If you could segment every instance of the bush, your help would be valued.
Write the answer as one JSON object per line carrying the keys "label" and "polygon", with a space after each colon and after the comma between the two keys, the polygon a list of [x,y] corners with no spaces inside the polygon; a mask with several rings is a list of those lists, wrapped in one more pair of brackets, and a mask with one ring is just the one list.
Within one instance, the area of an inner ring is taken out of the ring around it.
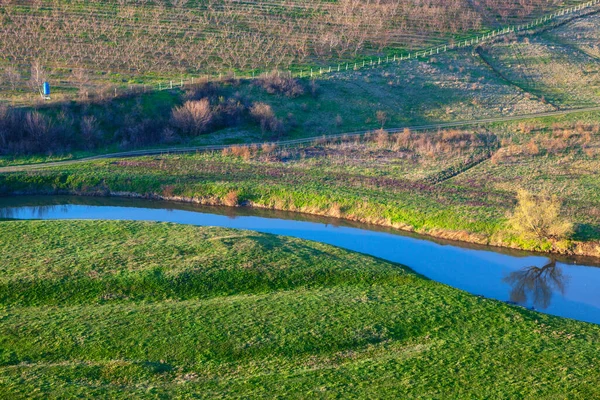
{"label": "bush", "polygon": [[219,127],[236,126],[243,122],[247,108],[238,100],[231,98],[226,100],[221,97],[221,102],[212,110],[213,122],[213,128]]}
{"label": "bush", "polygon": [[100,138],[100,132],[98,126],[98,122],[95,116],[84,116],[80,123],[80,129],[81,135],[84,145],[88,149],[92,149],[96,147]]}
{"label": "bush", "polygon": [[525,239],[556,239],[558,240],[568,238],[573,232],[573,224],[565,219],[560,217],[561,204],[557,197],[544,192],[536,196],[525,190],[519,190],[517,194],[518,203],[514,212],[510,215],[509,222],[514,231]]}
{"label": "bush", "polygon": [[250,109],[250,113],[253,118],[259,123],[263,132],[270,131],[274,133],[282,133],[285,129],[283,122],[276,117],[270,105],[260,102],[256,102],[258,103],[254,103]]}
{"label": "bush", "polygon": [[239,197],[237,191],[233,191],[228,192],[224,198],[223,201],[224,204],[231,207],[234,207],[239,205]]}
{"label": "bush", "polygon": [[299,81],[289,76],[280,76],[275,70],[274,72],[258,79],[257,84],[271,94],[282,94],[288,97],[292,98],[300,96],[305,93],[305,89],[299,82]]}
{"label": "bush", "polygon": [[383,130],[385,129],[380,129],[375,132],[375,134],[374,139],[378,147],[381,148],[388,146],[390,138],[390,136],[387,131]]}
{"label": "bush", "polygon": [[213,113],[211,109],[210,103],[207,98],[202,98],[204,99],[187,101],[181,106],[175,108],[172,112],[172,124],[185,134],[196,136],[207,131],[213,121]]}

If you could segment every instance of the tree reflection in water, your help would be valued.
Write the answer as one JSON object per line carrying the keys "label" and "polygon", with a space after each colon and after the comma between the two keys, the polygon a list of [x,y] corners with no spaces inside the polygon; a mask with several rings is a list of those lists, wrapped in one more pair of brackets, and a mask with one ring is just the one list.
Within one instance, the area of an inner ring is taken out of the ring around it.
{"label": "tree reflection in water", "polygon": [[553,292],[558,291],[564,295],[568,280],[568,276],[563,275],[562,269],[556,265],[556,261],[552,261],[542,267],[532,266],[511,273],[502,280],[511,285],[510,300],[516,303],[523,304],[527,303],[529,295],[535,307],[545,309],[550,305]]}

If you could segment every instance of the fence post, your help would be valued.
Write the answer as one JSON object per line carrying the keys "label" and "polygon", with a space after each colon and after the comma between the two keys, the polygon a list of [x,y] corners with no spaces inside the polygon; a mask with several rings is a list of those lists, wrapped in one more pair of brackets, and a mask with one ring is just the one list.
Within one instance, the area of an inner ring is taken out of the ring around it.
{"label": "fence post", "polygon": [[162,86],[160,82],[159,83],[159,91],[163,90],[162,89]]}

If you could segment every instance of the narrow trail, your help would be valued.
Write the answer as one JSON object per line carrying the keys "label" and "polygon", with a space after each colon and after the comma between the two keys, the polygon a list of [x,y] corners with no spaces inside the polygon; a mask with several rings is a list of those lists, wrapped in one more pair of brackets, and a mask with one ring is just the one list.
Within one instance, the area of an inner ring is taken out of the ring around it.
{"label": "narrow trail", "polygon": [[[0,173],[4,173],[34,170],[43,168],[64,166],[105,159],[171,154],[218,151],[238,145],[221,145],[186,147],[175,147],[132,151],[104,154],[78,159],[44,163],[4,167],[0,167]],[[554,111],[540,113],[488,118],[474,120],[401,127],[386,129],[388,133],[397,133],[407,129],[414,131],[420,131],[464,127],[503,122],[511,122],[523,120],[567,115],[580,113],[600,111],[600,106]],[[266,143],[273,143],[282,147],[287,147],[305,144],[324,139],[331,140],[361,136],[373,130],[364,130],[326,136],[320,136]],[[263,144],[263,142],[242,144],[246,146]]]}
{"label": "narrow trail", "polygon": [[[517,88],[524,93],[528,93],[538,99],[541,97],[530,89],[512,80],[506,75],[492,64],[486,56],[485,51],[482,46],[478,46],[475,50],[476,53],[487,67],[495,74],[509,85],[513,86]],[[561,110],[559,106],[547,100],[545,101],[556,110],[559,111]]]}

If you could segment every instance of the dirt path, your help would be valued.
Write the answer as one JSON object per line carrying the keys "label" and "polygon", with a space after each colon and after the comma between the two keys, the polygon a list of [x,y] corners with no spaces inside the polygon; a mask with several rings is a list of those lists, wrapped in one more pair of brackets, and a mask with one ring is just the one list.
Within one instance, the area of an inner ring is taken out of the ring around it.
{"label": "dirt path", "polygon": [[[188,153],[210,151],[218,151],[238,145],[215,145],[211,146],[177,147],[142,150],[105,154],[78,159],[44,163],[4,167],[0,167],[0,173],[14,172],[32,170],[49,167],[63,166],[103,159],[121,158],[167,154]],[[550,117],[589,112],[600,111],[600,106],[575,109],[553,111],[541,113],[489,118],[476,120],[462,121],[414,126],[408,126],[386,129],[387,133],[396,133],[408,128],[412,131],[432,130],[473,126],[485,124],[504,122],[511,122],[529,119]],[[285,147],[311,143],[312,142],[323,138],[323,136],[273,142],[279,146]],[[360,136],[372,131],[366,130],[326,136],[325,139],[332,140],[347,137]],[[254,143],[243,144],[249,146]],[[255,143],[259,145],[263,143]]]}

